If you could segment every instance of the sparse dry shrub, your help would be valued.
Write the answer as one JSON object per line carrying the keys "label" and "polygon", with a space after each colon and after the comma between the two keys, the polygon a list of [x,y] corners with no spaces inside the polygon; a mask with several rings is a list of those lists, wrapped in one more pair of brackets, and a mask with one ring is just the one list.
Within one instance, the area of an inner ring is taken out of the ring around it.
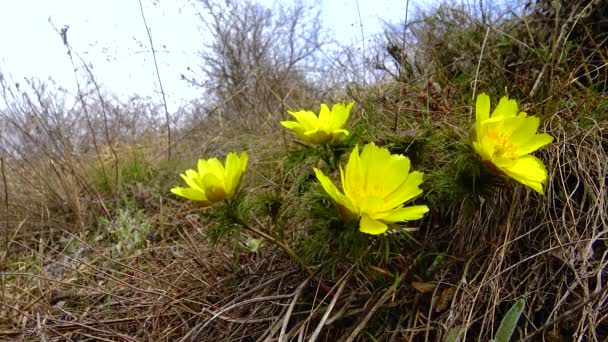
{"label": "sparse dry shrub", "polygon": [[555,98],[590,87],[601,93],[606,92],[606,10],[608,6],[604,0],[583,2],[569,1],[533,1],[516,5],[488,1],[473,5],[469,3],[444,3],[433,9],[414,13],[406,28],[405,35],[402,28],[386,27],[384,38],[377,51],[376,68],[385,71],[400,83],[423,85],[429,78],[445,87],[455,84],[465,96],[474,88],[501,95],[506,90],[513,96],[544,102],[548,99]]}
{"label": "sparse dry shrub", "polygon": [[[3,103],[0,110],[0,149],[6,172],[9,213],[2,213],[10,218],[11,234],[17,231],[26,236],[33,231],[46,237],[53,236],[56,229],[38,229],[42,227],[61,227],[68,230],[89,228],[95,224],[98,215],[108,215],[118,203],[119,182],[125,167],[129,166],[132,147],[139,144],[158,151],[159,145],[146,142],[156,140],[162,127],[153,103],[134,98],[123,104],[109,96],[102,102],[96,89],[81,94],[80,100],[73,99],[65,90],[50,81],[46,83],[27,79],[23,84],[0,78]],[[148,153],[145,158],[152,159],[154,153]],[[104,110],[111,115],[101,115]],[[32,215],[35,211],[41,215]]]}
{"label": "sparse dry shrub", "polygon": [[301,2],[297,2],[292,5],[277,4],[271,9],[260,4],[248,1],[242,2],[200,0],[200,4],[205,8],[199,13],[203,26],[212,37],[213,42],[205,46],[201,53],[201,77],[196,77],[196,72],[181,77],[204,89],[210,96],[207,104],[215,109],[209,114],[222,116],[225,122],[250,127],[272,125],[273,121],[284,116],[286,109],[305,105],[319,99],[322,89],[318,89],[312,77],[318,62],[319,51],[326,42],[319,20],[319,14]]}
{"label": "sparse dry shrub", "polygon": [[[160,137],[165,121],[155,116],[157,106],[142,98],[123,104],[107,99],[102,106],[97,88],[84,92],[83,100],[67,106],[57,94],[45,94],[37,83],[28,97],[6,93],[12,104],[1,111],[2,146],[7,188],[0,182],[0,194],[9,193],[8,202],[0,201],[0,218],[8,218],[7,231],[26,234],[12,239],[9,253],[1,254],[0,338],[51,340],[108,339],[137,340],[257,340],[400,341],[444,341],[451,332],[466,332],[466,340],[490,341],[511,305],[524,298],[525,310],[517,325],[514,339],[604,341],[608,335],[606,319],[607,207],[608,146],[606,137],[608,101],[601,83],[602,34],[592,28],[601,6],[578,17],[576,1],[565,3],[558,13],[547,3],[505,15],[501,8],[476,12],[451,4],[410,20],[404,52],[400,32],[387,33],[386,63],[370,77],[354,71],[363,58],[353,53],[333,65],[344,69],[329,72],[354,82],[345,89],[357,102],[344,150],[372,141],[409,156],[414,169],[425,172],[424,197],[420,198],[432,211],[416,225],[420,230],[395,237],[396,231],[378,239],[339,233],[340,223],[334,208],[315,180],[312,168],[323,165],[317,151],[304,148],[289,152],[284,130],[271,130],[290,107],[316,110],[331,82],[319,88],[309,72],[316,62],[307,58],[297,61],[277,50],[271,38],[280,31],[286,43],[301,33],[313,33],[316,26],[299,27],[298,4],[278,16],[252,3],[202,1],[215,14],[206,21],[218,38],[204,66],[208,84],[187,76],[213,95],[190,106],[174,121],[173,160],[161,163],[167,141]],[[510,180],[492,178],[482,192],[471,179],[480,166],[465,138],[473,118],[471,95],[473,82],[477,82],[476,90],[502,96],[505,90],[530,114],[542,116],[543,127],[556,141],[536,154],[549,168],[550,180],[543,197]],[[251,224],[293,246],[314,273],[303,272],[283,250],[266,240],[253,252],[246,243],[259,237],[233,224],[229,228],[214,208],[202,209],[166,195],[169,187],[179,181],[178,172],[195,166],[199,157],[222,156],[231,151],[248,151],[250,162],[242,189]],[[127,248],[116,248],[116,238],[138,232]],[[25,216],[34,225],[19,226]],[[61,232],[53,239],[47,238],[50,231]],[[74,228],[84,223],[85,228],[76,234]],[[536,94],[529,95],[540,78]],[[560,43],[561,28],[567,33]]]}

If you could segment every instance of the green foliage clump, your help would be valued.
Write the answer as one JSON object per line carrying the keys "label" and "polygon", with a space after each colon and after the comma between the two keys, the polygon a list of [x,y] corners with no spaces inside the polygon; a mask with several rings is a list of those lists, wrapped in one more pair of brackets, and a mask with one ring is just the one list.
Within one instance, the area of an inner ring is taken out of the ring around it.
{"label": "green foliage clump", "polygon": [[300,254],[305,263],[318,266],[320,274],[329,274],[336,275],[343,265],[356,264],[359,268],[369,271],[368,266],[388,267],[395,258],[402,258],[401,254],[412,250],[413,239],[411,235],[412,229],[408,228],[403,225],[395,225],[385,234],[375,236],[361,233],[359,229],[359,222],[352,220],[346,220],[340,217],[336,209],[320,186],[316,184],[301,199],[301,210],[295,219],[299,222],[307,222],[306,227],[302,227],[307,231],[306,237],[298,242]]}
{"label": "green foliage clump", "polygon": [[445,212],[463,209],[462,214],[467,215],[473,214],[478,207],[482,198],[489,198],[496,189],[502,186],[504,181],[482,164],[472,147],[467,141],[457,140],[453,141],[443,141],[442,145],[448,161],[445,166],[431,171],[428,177],[428,193],[426,198],[433,207]]}
{"label": "green foliage clump", "polygon": [[247,219],[252,204],[251,200],[247,197],[243,191],[239,191],[230,199],[217,204],[210,210],[206,210],[203,214],[204,221],[209,224],[206,236],[214,246],[223,241],[231,241],[238,243],[242,225]]}
{"label": "green foliage clump", "polygon": [[119,209],[116,216],[112,221],[104,217],[99,219],[99,225],[108,231],[111,240],[113,244],[112,251],[113,255],[128,255],[133,253],[145,246],[146,240],[152,231],[152,225],[146,217],[143,210],[139,210]]}

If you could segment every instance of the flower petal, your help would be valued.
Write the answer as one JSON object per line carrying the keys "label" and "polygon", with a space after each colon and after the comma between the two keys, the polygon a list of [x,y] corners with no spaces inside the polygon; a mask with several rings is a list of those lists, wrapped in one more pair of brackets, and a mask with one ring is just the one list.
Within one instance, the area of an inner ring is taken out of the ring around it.
{"label": "flower petal", "polygon": [[373,143],[369,143],[364,146],[360,155],[361,169],[364,176],[364,182],[360,183],[359,186],[366,197],[383,197],[391,192],[398,187],[404,177],[401,174],[401,179],[397,180],[397,184],[394,184],[396,179],[400,175],[390,175],[388,180],[385,171],[393,171],[390,165],[392,161],[390,152],[385,148],[380,148]]}
{"label": "flower petal", "polygon": [[170,191],[175,194],[182,197],[192,200],[196,201],[209,202],[204,192],[194,189],[190,188],[178,187],[173,187]]}
{"label": "flower petal", "polygon": [[360,225],[359,230],[364,233],[375,235],[381,234],[385,232],[389,228],[386,224],[380,221],[371,218],[367,215],[363,215],[361,218],[359,225]]}
{"label": "flower petal", "polygon": [[315,130],[318,126],[318,118],[313,112],[301,110],[302,111],[294,112],[289,111],[288,113],[291,115],[295,118],[296,118],[297,122],[301,124],[305,131]]}
{"label": "flower petal", "polygon": [[530,187],[540,194],[544,194],[543,185],[548,181],[548,173],[546,167],[540,159],[530,155],[519,157],[512,166],[507,168],[501,169],[510,177],[521,183]]}
{"label": "flower petal", "polygon": [[356,145],[349,157],[349,159],[345,168],[344,177],[342,182],[342,186],[345,194],[347,197],[355,202],[362,196],[362,190],[359,188],[362,187],[364,183],[364,176],[361,164],[358,145]]}
{"label": "flower petal", "polygon": [[321,185],[330,197],[338,204],[355,216],[359,215],[358,211],[354,208],[351,202],[345,195],[341,193],[331,180],[327,176],[326,177],[320,169],[314,168],[315,174]]}
{"label": "flower petal", "polygon": [[197,164],[198,172],[199,175],[203,175],[207,173],[212,172],[207,160],[203,159],[199,159]]}
{"label": "flower petal", "polygon": [[280,121],[280,124],[285,127],[289,129],[293,130],[297,132],[298,130],[305,131],[304,127],[298,122],[294,121]]}
{"label": "flower petal", "polygon": [[388,223],[409,221],[421,219],[429,210],[428,206],[424,205],[418,205],[414,206],[408,206],[395,209],[389,212],[385,215],[374,217]]}
{"label": "flower petal", "polygon": [[241,157],[248,158],[245,152],[242,153],[240,158],[236,152],[232,152],[227,155],[225,163],[226,181],[225,185],[227,196],[232,196],[235,192],[240,183],[240,181],[244,171],[242,164]]}
{"label": "flower petal", "polygon": [[401,185],[393,192],[389,195],[385,197],[384,202],[385,202],[384,206],[385,210],[389,210],[398,206],[405,202],[410,200],[420,195],[423,191],[419,186],[423,181],[423,172],[415,171],[410,173]]}
{"label": "flower petal", "polygon": [[473,144],[474,148],[483,160],[492,160],[493,158],[495,148],[494,139],[487,135],[482,135],[479,141],[479,144]]}
{"label": "flower petal", "polygon": [[411,164],[409,158],[402,155],[392,154],[385,148],[379,148],[374,145],[369,147],[366,145],[361,155],[361,162],[363,167],[368,169],[366,172],[365,194],[368,196],[384,198],[395,192],[398,188],[402,186],[408,177]]}
{"label": "flower petal", "polygon": [[[341,128],[345,125],[349,118],[351,110],[354,104],[354,101],[346,105],[343,103],[336,104],[332,107],[331,116],[331,123],[330,128],[335,131]],[[347,135],[349,133],[344,133]]]}
{"label": "flower petal", "polygon": [[199,190],[202,190],[202,184],[200,183],[200,179],[199,174],[195,171],[191,169],[187,170],[185,174],[180,174],[181,177],[186,183],[189,187]]}
{"label": "flower petal", "polygon": [[342,129],[335,129],[337,130],[332,130],[332,134],[335,135],[343,134],[347,136],[350,134],[348,130]]}
{"label": "flower petal", "polygon": [[302,140],[308,143],[308,139],[306,135],[306,130],[300,123],[293,121],[281,121],[281,125],[291,130]]}
{"label": "flower petal", "polygon": [[206,197],[212,202],[218,202],[223,200],[227,198],[227,192],[226,194],[225,184],[213,173],[208,173],[202,176],[202,181],[204,188]]}
{"label": "flower petal", "polygon": [[219,181],[220,181],[223,185],[226,174],[225,169],[222,163],[216,158],[211,158],[207,160],[210,167],[212,173],[217,177]]}
{"label": "flower petal", "polygon": [[526,117],[521,124],[513,133],[511,136],[511,143],[517,146],[522,146],[527,142],[535,135],[540,123],[540,119],[534,115],[530,117]]}
{"label": "flower petal", "polygon": [[301,137],[303,141],[308,142],[312,144],[325,144],[329,142],[333,139],[331,133],[321,130],[312,130],[314,131],[309,131],[305,133],[304,137]]}
{"label": "flower petal", "polygon": [[248,164],[248,155],[246,152],[242,152],[240,156],[241,166],[242,173],[243,172],[245,172],[247,168]]}
{"label": "flower petal", "polygon": [[330,113],[330,111],[327,105],[325,104],[321,104],[320,107],[320,111],[318,117],[318,127],[322,129],[326,129],[329,130],[331,122],[331,115],[334,113]]}
{"label": "flower petal", "polygon": [[491,117],[500,116],[506,116],[504,117],[514,116],[518,114],[518,105],[515,99],[511,99],[511,101],[508,97],[504,96],[500,100],[498,105],[493,112]]}
{"label": "flower petal", "polygon": [[555,139],[551,135],[544,133],[540,134],[536,134],[529,140],[525,144],[518,146],[518,153],[521,155],[527,154],[537,150],[537,149],[550,143]]}
{"label": "flower petal", "polygon": [[476,112],[476,135],[479,140],[481,132],[480,133],[481,128],[481,124],[490,117],[490,99],[488,95],[484,93],[482,93],[477,96],[475,114]]}
{"label": "flower petal", "polygon": [[248,164],[248,154],[243,151],[238,159],[238,167],[233,170],[235,171],[230,171],[229,177],[232,179],[232,187],[230,196],[232,196],[241,183]]}

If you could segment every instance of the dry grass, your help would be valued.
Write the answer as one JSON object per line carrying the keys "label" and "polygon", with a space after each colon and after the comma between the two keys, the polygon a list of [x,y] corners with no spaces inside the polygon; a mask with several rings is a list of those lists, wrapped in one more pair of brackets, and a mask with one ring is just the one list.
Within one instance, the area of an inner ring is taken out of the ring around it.
{"label": "dry grass", "polygon": [[[283,95],[255,105],[273,110],[225,115],[221,104],[201,115],[192,112],[183,116],[194,118],[166,141],[158,120],[137,116],[150,110],[151,105],[123,106],[124,116],[109,117],[106,135],[95,96],[84,98],[89,107],[86,119],[81,108],[60,107],[51,94],[1,112],[3,118],[14,120],[29,112],[29,121],[8,121],[8,128],[18,129],[19,145],[3,139],[0,223],[2,230],[0,340],[77,341],[242,341],[444,341],[450,333],[461,331],[463,341],[486,341],[493,338],[506,311],[519,299],[525,299],[525,309],[514,336],[529,341],[604,341],[608,336],[606,267],[608,263],[608,162],[606,96],[601,72],[592,75],[582,70],[597,68],[597,55],[605,59],[605,51],[598,47],[592,57],[580,62],[590,45],[572,46],[570,36],[553,38],[559,47],[539,41],[544,23],[534,13],[519,20],[501,20],[489,33],[483,55],[480,48],[487,28],[463,12],[442,8],[435,25],[447,20],[462,20],[463,32],[444,25],[454,46],[464,46],[475,60],[454,59],[453,51],[432,43],[441,36],[419,38],[424,51],[415,58],[429,58],[428,70],[410,58],[413,80],[382,81],[367,87],[352,85],[346,93],[330,93],[331,97],[356,99],[350,144],[373,141],[410,156],[415,167],[427,174],[423,202],[437,204],[409,237],[395,234],[373,239],[326,233],[335,213],[319,191],[310,167],[322,164],[313,153],[300,148],[276,123],[284,116],[278,109],[311,107],[309,95],[287,96],[305,85],[291,84]],[[505,86],[516,94],[527,112],[542,116],[543,129],[556,139],[536,154],[549,167],[550,179],[544,197],[508,179],[492,185],[482,194],[451,186],[454,172],[461,171],[454,158],[466,158],[463,148],[470,122],[470,82],[477,82],[477,92],[501,93]],[[232,150],[249,152],[250,162],[244,186],[250,224],[296,250],[309,267],[307,273],[281,248],[265,240],[258,251],[249,250],[246,243],[255,235],[224,221],[217,206],[203,209],[169,195],[169,188],[179,182],[178,172],[193,165],[198,157],[221,156]],[[563,12],[557,24],[572,35],[583,31]],[[515,51],[524,60],[514,68],[497,63]],[[63,116],[55,122],[44,119],[58,107]],[[545,80],[530,94],[546,62]],[[426,17],[411,28],[413,35],[423,31]],[[349,255],[339,254],[358,243],[363,247]],[[164,160],[168,143],[172,149],[172,161]],[[585,12],[576,19],[583,22],[594,15]],[[570,58],[557,59],[567,46]],[[310,242],[320,235],[327,240]]]}

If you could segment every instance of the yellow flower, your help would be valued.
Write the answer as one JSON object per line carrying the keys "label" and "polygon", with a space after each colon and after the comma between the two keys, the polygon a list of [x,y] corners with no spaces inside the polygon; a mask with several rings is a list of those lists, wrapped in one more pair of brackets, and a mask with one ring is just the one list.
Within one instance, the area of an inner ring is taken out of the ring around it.
{"label": "yellow flower", "polygon": [[248,154],[243,151],[239,157],[236,152],[232,152],[227,155],[225,162],[225,166],[216,158],[212,158],[207,160],[199,159],[197,171],[190,169],[180,175],[189,187],[175,187],[171,189],[172,193],[191,200],[200,202],[203,206],[207,206],[233,196],[241,182],[242,178],[247,166],[248,158]]}
{"label": "yellow flower", "polygon": [[469,138],[475,150],[484,162],[489,164],[491,168],[514,179],[519,182],[530,187],[539,193],[543,194],[543,185],[547,183],[548,177],[547,169],[541,160],[529,154],[543,146],[553,142],[553,137],[545,133],[536,134],[541,119],[535,116],[529,116],[524,112],[520,112],[516,101],[503,97],[490,117],[490,100],[487,94],[481,94],[477,97],[476,108],[476,125],[471,129]]}
{"label": "yellow flower", "polygon": [[344,192],[340,192],[333,182],[318,169],[314,169],[317,178],[326,192],[328,193],[343,216],[358,219],[361,232],[374,235],[383,233],[388,229],[387,223],[399,222],[420,219],[429,209],[426,205],[404,206],[403,203],[423,193],[419,186],[423,180],[423,173],[416,171],[410,173],[410,160],[405,156],[396,154],[392,155],[387,149],[378,147],[372,142],[363,147],[361,154],[357,145],[351,153],[345,170],[340,169],[342,187]]}
{"label": "yellow flower", "polygon": [[281,125],[292,130],[305,142],[312,144],[327,144],[333,142],[338,138],[349,133],[344,127],[349,118],[354,102],[347,104],[343,103],[335,104],[330,111],[326,104],[321,104],[320,111],[318,117],[310,111],[287,112],[294,117],[297,121],[281,121]]}

